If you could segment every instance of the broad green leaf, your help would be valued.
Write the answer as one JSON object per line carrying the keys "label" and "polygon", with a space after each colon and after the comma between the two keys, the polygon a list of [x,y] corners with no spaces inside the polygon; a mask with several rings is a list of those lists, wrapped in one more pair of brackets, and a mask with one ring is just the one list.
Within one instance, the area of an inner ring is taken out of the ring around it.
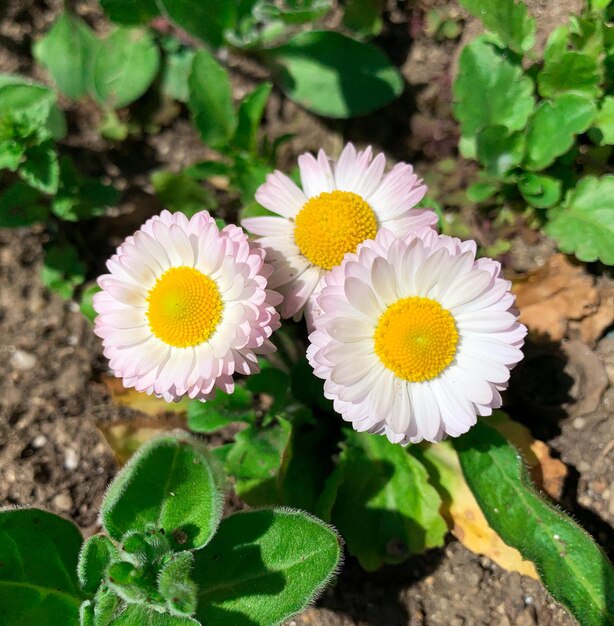
{"label": "broad green leaf", "polygon": [[75,247],[69,244],[54,244],[45,250],[44,264],[41,273],[41,278],[44,284],[51,290],[57,293],[63,298],[68,299],[72,297],[75,287],[83,283],[85,279],[85,263],[79,259],[78,252]]}
{"label": "broad green leaf", "polygon": [[189,79],[189,86],[190,92],[188,104],[196,126],[204,142],[213,147],[224,147],[233,135],[237,126],[237,118],[234,108],[230,80],[227,72],[210,53],[203,49],[198,52],[193,60],[192,69]]}
{"label": "broad green leaf", "polygon": [[563,25],[554,29],[550,34],[548,38],[544,52],[544,62],[547,64],[554,64],[558,63],[560,58],[568,49],[570,33],[568,26]]}
{"label": "broad green leaf", "polygon": [[564,93],[552,99],[541,102],[536,109],[529,123],[527,135],[527,151],[525,163],[526,168],[530,170],[542,170],[552,164],[557,157],[567,152],[572,145],[576,135],[585,132],[590,126],[595,118],[596,108],[592,100],[580,94],[572,93]]}
{"label": "broad green leaf", "polygon": [[187,616],[191,615],[196,611],[197,597],[197,588],[190,576],[194,558],[193,553],[189,551],[183,551],[171,556],[169,560],[161,567],[158,577],[158,591],[166,601],[169,609],[172,613]]}
{"label": "broad green leaf", "polygon": [[93,535],[85,541],[80,552],[77,573],[82,589],[87,593],[94,594],[104,579],[106,569],[111,561],[119,558],[118,552],[114,545],[106,536],[100,535]]}
{"label": "broad green leaf", "polygon": [[593,99],[601,93],[599,85],[600,81],[596,61],[590,55],[574,51],[568,51],[556,57],[552,57],[544,66],[537,76],[538,91],[542,97],[552,97],[566,92],[573,91]]}
{"label": "broad green leaf", "polygon": [[4,141],[0,141],[0,170],[4,169],[8,169],[13,172],[16,171],[20,164],[25,153],[25,146],[12,139]]}
{"label": "broad green leaf", "polygon": [[453,85],[454,103],[454,114],[461,124],[461,135],[469,138],[475,136],[479,130],[487,126],[505,126],[510,132],[523,130],[534,108],[533,83],[520,67],[511,61],[506,55],[482,38],[478,38],[465,47],[461,54],[459,64],[459,73]]}
{"label": "broad green leaf", "polygon": [[535,42],[536,25],[535,20],[528,12],[526,4],[521,0],[459,0],[459,4],[475,17],[481,20],[485,27],[496,34],[502,42],[517,52],[525,52],[532,48]]}
{"label": "broad green leaf", "polygon": [[282,457],[290,436],[290,425],[285,419],[280,419],[267,427],[250,425],[235,436],[235,443],[226,460],[225,469],[236,478],[243,479],[256,479],[260,480],[274,478],[277,474],[281,465]]}
{"label": "broad green leaf", "polygon": [[373,46],[357,41],[339,33],[330,31],[310,31],[294,35],[286,44],[263,52],[263,59],[270,67],[277,82],[288,97],[315,113],[332,118],[347,118],[368,113],[382,107],[398,97],[404,89],[403,78],[383,52]]}
{"label": "broad green leaf", "polygon": [[271,170],[270,164],[254,157],[253,155],[237,154],[235,157],[234,167],[231,173],[231,185],[239,191],[242,203],[247,204],[254,201],[253,199],[256,191],[260,185],[264,183],[267,175]]}
{"label": "broad green leaf", "polygon": [[614,96],[606,96],[603,100],[595,121],[595,127],[601,131],[602,135],[602,144],[614,145]]}
{"label": "broad green leaf", "polygon": [[265,107],[272,89],[272,83],[264,82],[251,92],[244,97],[239,106],[238,113],[238,123],[233,142],[238,149],[254,153],[256,152],[257,144],[257,135],[261,120],[264,113]]}
{"label": "broad green leaf", "polygon": [[613,0],[590,0],[590,4],[592,9],[597,11],[602,10],[609,6],[612,1]]}
{"label": "broad green leaf", "polygon": [[193,432],[206,433],[212,433],[234,422],[251,422],[255,419],[256,415],[253,405],[253,397],[251,392],[239,385],[235,385],[235,391],[231,394],[227,394],[218,389],[214,398],[205,402],[195,400],[190,402],[187,414],[188,426]]}
{"label": "broad green leaf", "polygon": [[614,175],[606,175],[599,178],[590,175],[580,180],[575,188],[569,191],[563,204],[548,211],[548,223],[545,228],[546,234],[554,238],[563,252],[575,254],[580,260],[590,262],[598,259],[609,265],[614,265]]}
{"label": "broad green leaf", "polygon": [[442,545],[448,527],[439,512],[441,500],[437,492],[429,482],[425,468],[411,453],[411,449],[390,443],[385,437],[366,433],[358,433],[345,429],[346,441],[339,459],[336,492],[336,498],[332,508],[331,521],[339,530],[347,544],[349,552],[357,557],[364,569],[371,572],[386,563],[398,563],[404,561],[409,555],[423,552],[429,548]]}
{"label": "broad green leaf", "polygon": [[38,202],[41,198],[41,193],[22,182],[16,182],[0,195],[0,228],[7,228],[25,226],[45,219],[48,214],[48,209]]}
{"label": "broad green leaf", "polygon": [[263,625],[272,626],[282,623],[292,615],[304,609],[320,592],[337,570],[341,556],[340,540],[334,530],[319,520],[304,513],[288,509],[277,509],[236,513],[222,521],[218,532],[208,546],[196,553],[193,577],[199,588],[199,598],[196,618],[208,626],[236,626]]}
{"label": "broad green leaf", "polygon": [[151,181],[158,197],[163,205],[171,211],[181,211],[189,217],[200,211],[210,209],[216,206],[215,198],[205,187],[184,172],[178,173],[162,170],[151,173]]}
{"label": "broad green leaf", "polygon": [[467,196],[471,202],[481,203],[487,200],[497,193],[499,187],[493,183],[479,182],[469,186],[467,190]]}
{"label": "broad green leaf", "polygon": [[454,441],[465,477],[491,527],[510,545],[519,549],[524,557],[534,562],[542,580],[553,597],[567,607],[583,626],[603,626],[614,623],[614,570],[601,548],[597,546],[588,534],[569,517],[539,496],[527,473],[523,460],[518,452],[504,437],[479,421],[466,435]]}
{"label": "broad green leaf", "polygon": [[238,16],[241,2],[231,2],[227,0],[159,0],[159,4],[163,7],[168,17],[180,27],[189,33],[201,39],[215,49],[223,45],[225,31],[230,29],[234,26]]}
{"label": "broad green leaf", "polygon": [[525,149],[525,134],[518,132],[509,134],[504,126],[487,126],[479,131],[476,138],[476,146],[477,158],[485,167],[487,174],[497,178],[503,178],[513,168],[520,164],[523,158]]}
{"label": "broad green leaf", "polygon": [[189,96],[189,77],[191,72],[193,60],[196,53],[193,49],[185,47],[179,47],[175,50],[167,51],[163,69],[161,86],[164,93],[170,97],[184,103],[188,102]]}
{"label": "broad green leaf", "polygon": [[100,104],[118,109],[127,106],[145,93],[157,74],[160,61],[159,51],[150,34],[145,30],[120,27],[98,45],[93,61],[92,78],[93,95]]}
{"label": "broad green leaf", "polygon": [[19,169],[19,175],[32,187],[42,192],[50,195],[55,194],[58,188],[60,169],[54,141],[50,139],[35,146],[28,148],[25,155],[25,160]]}
{"label": "broad green leaf", "polygon": [[368,38],[376,36],[380,33],[383,27],[382,13],[384,9],[382,0],[348,0],[345,4],[345,9],[343,18],[343,22],[346,27],[352,30],[362,37]]}
{"label": "broad green leaf", "polygon": [[76,573],[78,556],[82,541],[81,534],[73,523],[50,513],[33,508],[0,511],[0,615],[0,622],[9,626],[77,626],[79,617],[79,606],[84,598],[79,586]]}
{"label": "broad green leaf", "polygon": [[548,208],[553,206],[560,201],[562,184],[560,180],[549,176],[532,174],[527,172],[518,182],[518,187],[520,192],[529,205],[538,208]]}
{"label": "broad green leaf", "polygon": [[148,22],[159,15],[160,11],[155,0],[100,0],[100,4],[111,21],[124,25],[133,26],[144,24]]}
{"label": "broad green leaf", "polygon": [[119,616],[108,623],[108,626],[201,626],[201,623],[189,617],[183,617],[167,614],[160,613],[146,607],[132,604],[126,606]]}
{"label": "broad green leaf", "polygon": [[198,548],[206,544],[214,533],[221,516],[222,494],[219,488],[219,478],[207,452],[202,446],[186,437],[162,437],[143,445],[108,487],[101,509],[101,521],[112,538],[119,540],[128,531],[145,531],[149,528],[164,529],[166,535],[172,537],[172,544],[177,550]]}
{"label": "broad green leaf", "polygon": [[61,92],[72,99],[78,99],[84,96],[88,92],[91,61],[98,43],[93,31],[83,20],[65,11],[54,24],[50,31],[34,45],[34,54],[38,61],[46,67]]}

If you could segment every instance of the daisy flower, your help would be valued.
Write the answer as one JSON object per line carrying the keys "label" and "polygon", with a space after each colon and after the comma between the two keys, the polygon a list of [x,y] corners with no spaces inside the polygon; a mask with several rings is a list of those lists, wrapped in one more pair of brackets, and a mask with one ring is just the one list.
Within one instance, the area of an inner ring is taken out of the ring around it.
{"label": "daisy flower", "polygon": [[243,227],[260,237],[257,241],[267,252],[267,260],[274,268],[269,284],[284,296],[282,317],[300,319],[305,309],[310,322],[311,296],[317,293],[321,279],[328,271],[341,263],[346,253],[353,253],[359,244],[375,237],[380,228],[385,228],[402,237],[415,229],[435,225],[437,218],[433,211],[412,208],[425,196],[426,187],[407,163],[399,163],[385,176],[385,156],[380,153],[373,160],[371,147],[358,153],[350,142],[342,152],[337,162],[332,164],[323,150],[315,157],[307,152],[298,158],[302,190],[280,171],[273,172],[255,193],[257,201],[277,216],[245,218],[242,222]]}
{"label": "daisy flower", "polygon": [[184,214],[165,211],[151,218],[132,236],[127,238],[107,264],[110,273],[97,279],[102,291],[94,295],[94,307],[98,315],[95,322],[95,333],[103,339],[104,352],[116,376],[123,378],[123,385],[176,402],[185,395],[202,400],[212,398],[217,387],[228,393],[234,390],[233,373],[251,374],[258,371],[257,355],[275,351],[268,337],[281,325],[275,308],[282,300],[277,293],[267,290],[267,278],[272,269],[264,263],[264,251],[251,247],[244,232],[236,226],[228,226],[220,231],[212,217],[205,210],[188,219]]}
{"label": "daisy flower", "polygon": [[308,358],[317,376],[324,379],[325,396],[334,401],[335,408],[356,430],[384,434],[394,443],[437,442],[445,436],[457,436],[467,431],[476,421],[476,415],[488,415],[501,404],[500,392],[507,387],[511,369],[521,358],[526,328],[518,323],[509,281],[502,279],[500,263],[486,258],[475,259],[475,242],[463,242],[427,229],[400,239],[382,228],[374,241],[367,241],[325,277],[317,302],[322,311],[309,338]]}

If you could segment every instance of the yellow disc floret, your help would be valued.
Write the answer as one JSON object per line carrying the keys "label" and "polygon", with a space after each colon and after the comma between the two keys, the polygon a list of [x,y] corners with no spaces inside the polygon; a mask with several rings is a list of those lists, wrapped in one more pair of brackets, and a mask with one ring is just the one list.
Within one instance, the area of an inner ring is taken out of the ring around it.
{"label": "yellow disc floret", "polygon": [[160,340],[173,347],[185,348],[197,345],[207,340],[212,334],[220,321],[223,304],[217,285],[214,281],[193,267],[183,266],[171,268],[164,273],[150,290],[147,297],[148,305],[147,316],[152,333]]}
{"label": "yellow disc floret", "polygon": [[296,217],[295,222],[294,239],[302,254],[313,264],[326,270],[330,270],[341,263],[345,254],[356,250],[357,246],[365,240],[374,238],[377,232],[377,221],[372,208],[358,195],[352,192],[335,190],[331,192],[324,192],[306,202]]}
{"label": "yellow disc floret", "polygon": [[383,364],[400,378],[413,382],[427,381],[437,377],[454,359],[459,338],[453,316],[436,301],[428,298],[414,296],[401,299],[392,305],[381,315],[374,334],[375,352]]}

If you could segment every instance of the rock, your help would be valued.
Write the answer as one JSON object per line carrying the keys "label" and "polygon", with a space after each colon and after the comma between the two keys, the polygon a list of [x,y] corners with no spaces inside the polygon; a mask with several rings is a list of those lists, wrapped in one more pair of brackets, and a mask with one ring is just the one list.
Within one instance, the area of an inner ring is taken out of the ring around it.
{"label": "rock", "polygon": [[71,448],[66,448],[64,456],[64,466],[66,469],[71,471],[76,469],[79,464],[79,457],[77,453]]}
{"label": "rock", "polygon": [[71,497],[68,492],[63,492],[56,495],[53,499],[52,504],[58,509],[62,511],[70,511],[73,506],[73,502]]}
{"label": "rock", "polygon": [[13,352],[10,361],[13,368],[21,371],[25,371],[30,370],[36,366],[37,362],[36,356],[23,350],[18,349]]}

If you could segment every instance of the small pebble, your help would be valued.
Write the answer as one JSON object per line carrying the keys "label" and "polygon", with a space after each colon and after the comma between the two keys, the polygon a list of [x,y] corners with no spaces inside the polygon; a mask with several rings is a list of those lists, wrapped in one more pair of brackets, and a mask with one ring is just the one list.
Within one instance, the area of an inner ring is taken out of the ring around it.
{"label": "small pebble", "polygon": [[573,427],[578,430],[580,430],[585,427],[586,421],[586,420],[580,417],[577,418],[573,420]]}
{"label": "small pebble", "polygon": [[75,451],[71,448],[67,448],[64,455],[64,467],[68,470],[73,470],[77,468],[79,464],[79,457]]}
{"label": "small pebble", "polygon": [[45,435],[40,434],[35,437],[32,442],[31,445],[33,448],[37,449],[41,448],[45,446],[47,442],[47,439]]}
{"label": "small pebble", "polygon": [[54,506],[58,509],[62,511],[67,511],[71,510],[73,506],[73,502],[70,494],[66,492],[62,492],[54,497],[52,502]]}
{"label": "small pebble", "polygon": [[29,370],[35,367],[37,363],[37,359],[35,355],[19,349],[17,349],[12,355],[10,360],[12,366],[16,369],[23,371]]}

